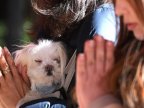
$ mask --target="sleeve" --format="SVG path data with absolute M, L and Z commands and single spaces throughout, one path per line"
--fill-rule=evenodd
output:
M 116 38 L 118 29 L 119 27 L 117 26 L 117 22 L 120 22 L 117 20 L 119 20 L 115 15 L 114 8 L 112 4 L 108 3 L 106 4 L 104 4 L 97 9 L 93 14 L 94 14 L 92 18 L 92 30 L 90 35 L 95 36 L 93 35 L 97 34 L 101 36 L 105 39 L 113 42 L 116 42 Z
M 81 26 L 79 32 L 78 36 L 77 47 L 78 53 L 83 51 L 84 42 L 88 39 L 92 39 L 93 37 L 94 36 L 99 35 L 103 37 L 104 39 L 114 42 L 116 44 L 117 42 L 116 37 L 119 31 L 119 18 L 115 16 L 114 8 L 112 4 L 111 3 L 107 3 L 102 5 L 89 15 L 86 17 Z
M 103 96 L 91 103 L 88 108 L 124 108 L 121 104 L 119 100 L 115 97 L 111 95 L 106 95 L 104 96 Z

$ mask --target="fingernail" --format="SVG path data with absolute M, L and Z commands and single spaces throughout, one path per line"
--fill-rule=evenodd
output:
M 85 44 L 85 47 L 89 42 L 89 40 L 86 40 L 84 44 Z
M 4 47 L 4 49 L 6 53 L 10 54 L 10 53 L 7 47 Z
M 105 43 L 109 46 L 114 46 L 114 43 L 112 41 L 108 41 Z
M 79 60 L 83 60 L 84 58 L 84 54 L 82 53 L 81 52 L 78 56 Z
M 86 46 L 89 47 L 93 47 L 95 43 L 93 40 L 87 40 L 85 43 L 85 48 Z
M 101 36 L 95 36 L 94 39 L 97 40 L 103 40 L 103 37 Z
M 93 47 L 95 43 L 93 40 L 90 40 L 88 44 L 89 44 L 90 47 Z

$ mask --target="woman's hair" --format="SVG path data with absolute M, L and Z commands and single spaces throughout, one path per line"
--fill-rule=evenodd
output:
M 126 26 L 123 22 L 123 16 L 120 16 L 120 30 L 119 34 L 117 38 L 118 38 L 118 42 L 116 46 L 116 56 L 122 56 L 120 57 L 122 58 L 116 57 L 116 61 L 118 61 L 117 59 L 119 59 L 123 58 L 126 54 L 125 51 L 126 53 L 129 48 L 132 41 L 135 40 L 134 34 L 131 32 L 127 30 Z M 140 19 L 143 24 L 144 24 L 144 11 L 143 13 L 144 7 L 142 1 L 143 0 L 127 0 L 130 4 L 134 10 L 138 17 Z M 116 1 L 117 0 L 113 0 L 114 6 Z
M 115 55 L 115 65 L 113 70 L 111 71 L 114 71 L 112 76 L 111 85 L 112 83 L 112 88 L 114 91 L 119 90 L 121 90 L 120 93 L 122 97 L 124 105 L 128 108 L 142 108 L 144 107 L 143 105 L 144 99 L 143 95 L 142 95 L 144 91 L 143 89 L 144 87 L 141 85 L 142 81 L 142 75 L 144 74 L 140 73 L 144 70 L 142 68 L 143 64 L 143 60 L 142 62 L 141 59 L 144 54 L 144 53 L 142 50 L 144 45 L 142 43 L 140 48 L 138 48 L 139 46 L 140 41 L 136 40 L 136 39 L 134 36 L 133 32 L 128 31 L 124 23 L 123 22 L 123 16 L 120 16 L 120 32 L 118 36 L 118 42 L 116 46 Z M 144 23 L 144 11 L 143 13 L 144 7 L 142 1 L 143 0 L 127 0 L 132 7 L 137 16 L 142 23 L 143 25 Z M 126 65 L 126 61 L 130 62 L 129 63 L 129 68 L 128 66 L 124 66 Z M 113 1 L 115 5 L 116 0 L 113 0 Z M 138 51 L 135 50 L 138 49 Z M 130 51 L 130 55 L 129 53 Z
M 52 16 L 54 19 L 61 20 L 67 20 L 65 21 L 63 22 L 65 23 L 72 23 L 72 22 L 81 20 L 82 18 L 86 16 L 86 14 L 95 9 L 98 4 L 104 0 L 99 1 L 101 0 L 31 0 L 32 6 L 36 12 L 40 13 L 40 14 L 48 16 Z
M 72 24 L 73 25 L 76 25 L 88 15 L 96 9 L 99 5 L 109 2 L 111 2 L 111 0 L 31 0 L 32 6 L 35 12 L 39 14 L 35 17 L 37 17 L 37 20 L 35 21 L 31 31 L 32 31 L 31 34 L 35 35 L 37 38 L 39 31 L 44 31 L 45 33 L 45 35 L 53 37 L 61 37 L 61 34 L 62 36 L 66 29 L 67 28 L 73 28 Z
M 31 3 L 34 10 L 37 13 L 36 18 L 36 19 L 33 26 L 30 34 L 32 37 L 33 38 L 37 37 L 39 35 L 39 31 L 43 30 L 47 36 L 50 36 L 57 37 L 62 35 L 66 28 L 68 28 L 72 25 L 73 25 L 83 19 L 92 12 L 100 5 L 104 4 L 105 3 L 112 2 L 112 0 L 31 0 Z M 40 30 L 38 29 L 43 28 Z

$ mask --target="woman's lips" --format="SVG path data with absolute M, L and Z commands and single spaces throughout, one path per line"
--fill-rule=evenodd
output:
M 130 30 L 134 30 L 136 28 L 137 24 L 135 23 L 128 23 L 126 24 L 129 31 Z

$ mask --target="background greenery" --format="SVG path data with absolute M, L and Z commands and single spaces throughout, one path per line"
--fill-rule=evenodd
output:
M 17 45 L 25 43 L 30 42 L 30 35 L 27 34 L 28 30 L 30 30 L 34 16 L 35 13 L 34 12 L 31 6 L 31 4 L 30 0 L 0 0 L 0 46 L 2 47 L 4 46 L 9 47 L 7 48 L 11 50 L 9 51 L 13 51 L 15 50 L 14 46 L 15 44 Z

